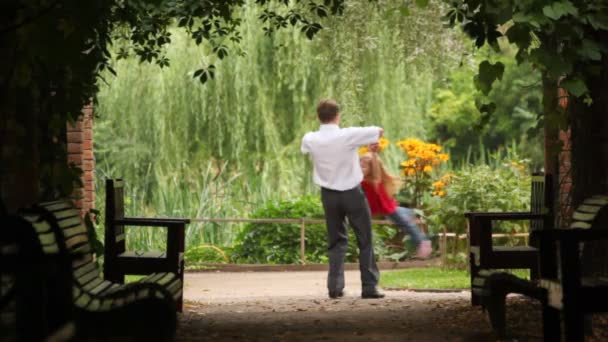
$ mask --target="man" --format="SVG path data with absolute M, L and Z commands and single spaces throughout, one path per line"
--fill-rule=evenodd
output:
M 343 296 L 344 280 L 344 259 L 347 249 L 347 236 L 345 218 L 347 218 L 352 226 L 357 239 L 359 250 L 359 261 L 362 285 L 362 298 L 383 298 L 384 294 L 380 293 L 377 289 L 379 274 L 374 257 L 372 242 L 371 217 L 368 205 L 360 186 L 363 177 L 357 152 L 359 146 L 371 144 L 374 149 L 384 130 L 378 126 L 339 128 L 340 116 L 339 107 L 335 100 L 321 100 L 317 108 L 317 115 L 321 124 L 319 131 L 309 132 L 302 138 L 301 152 L 311 155 L 314 166 L 313 180 L 321 189 L 321 197 L 324 208 L 328 237 L 329 270 L 327 284 L 330 298 L 338 298 Z

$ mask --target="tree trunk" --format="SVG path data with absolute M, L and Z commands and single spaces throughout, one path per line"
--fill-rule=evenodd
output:
M 608 190 L 608 61 L 604 55 L 599 74 L 587 74 L 587 84 L 591 94 L 592 104 L 587 106 L 582 99 L 572 99 L 570 110 L 570 123 L 572 131 L 572 178 L 573 184 L 572 193 L 573 209 L 585 199 L 591 196 L 600 194 L 607 195 Z M 599 241 L 597 242 L 586 242 L 584 246 L 583 262 L 584 266 L 583 273 L 590 275 L 608 276 L 608 241 Z M 593 229 L 608 229 L 608 217 L 605 213 L 596 219 Z M 608 35 L 604 34 L 603 40 L 608 39 Z
M 551 175 L 552 184 L 548 185 L 553 189 L 558 189 L 559 181 L 558 173 L 559 171 L 559 154 L 561 145 L 559 143 L 559 117 L 560 113 L 558 109 L 558 84 L 544 73 L 542 76 L 543 92 L 544 134 L 544 173 Z M 551 209 L 553 213 L 558 213 L 559 205 L 559 191 L 551 191 L 553 199 L 549 202 L 554 206 Z M 556 214 L 554 223 L 558 222 Z

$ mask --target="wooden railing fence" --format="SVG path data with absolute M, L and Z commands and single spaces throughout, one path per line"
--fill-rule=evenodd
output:
M 294 219 L 284 218 L 257 218 L 253 219 L 243 218 L 193 218 L 190 222 L 212 222 L 219 223 L 223 222 L 228 223 L 268 223 L 291 224 L 300 224 L 300 256 L 301 264 L 306 264 L 306 245 L 305 241 L 306 229 L 306 224 L 325 224 L 325 219 L 298 218 Z M 448 233 L 446 230 L 437 234 L 439 238 L 439 251 L 443 261 L 447 253 L 447 239 L 452 238 L 458 241 L 468 238 L 467 234 Z M 492 234 L 493 238 L 509 237 L 510 238 L 527 238 L 529 234 L 527 233 L 518 233 L 500 234 Z M 394 226 L 393 222 L 389 220 L 372 220 L 372 225 L 390 225 Z

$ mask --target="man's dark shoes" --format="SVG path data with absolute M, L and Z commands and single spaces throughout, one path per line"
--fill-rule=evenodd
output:
M 385 297 L 384 293 L 379 292 L 377 289 L 372 289 L 374 290 L 364 291 L 362 293 L 362 298 L 365 299 L 378 299 L 383 298 Z
M 329 290 L 329 297 L 333 299 L 336 299 L 344 296 L 344 294 L 342 290 Z

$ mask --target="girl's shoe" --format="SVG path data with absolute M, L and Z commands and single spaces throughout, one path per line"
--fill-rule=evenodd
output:
M 429 240 L 424 240 L 419 244 L 417 249 L 416 256 L 418 258 L 423 258 L 423 259 L 427 258 L 431 255 L 432 251 L 431 241 Z

